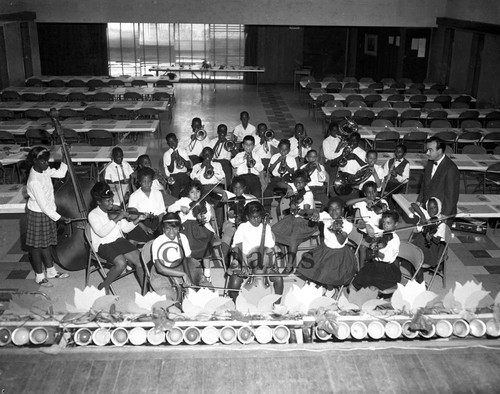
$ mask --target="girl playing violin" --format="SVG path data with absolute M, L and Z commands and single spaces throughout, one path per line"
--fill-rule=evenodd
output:
M 241 177 L 235 177 L 232 182 L 231 191 L 226 192 L 228 197 L 227 204 L 227 220 L 223 223 L 222 230 L 222 248 L 224 256 L 227 260 L 235 231 L 244 220 L 244 207 L 251 201 L 256 201 L 256 197 L 246 193 L 246 181 Z
M 152 246 L 152 258 L 154 265 L 151 271 L 151 285 L 155 292 L 161 295 L 167 295 L 168 298 L 175 300 L 178 296 L 168 277 L 172 278 L 175 282 L 181 282 L 187 286 L 194 284 L 198 286 L 211 286 L 204 276 L 202 267 L 199 262 L 191 257 L 191 250 L 188 239 L 185 235 L 180 233 L 182 226 L 181 219 L 177 213 L 166 213 L 162 219 L 163 234 L 154 240 Z
M 308 150 L 306 157 L 306 162 L 301 168 L 309 173 L 310 181 L 308 185 L 312 192 L 314 196 L 315 201 L 319 201 L 322 203 L 322 207 L 326 207 L 328 202 L 328 198 L 325 189 L 325 182 L 327 178 L 327 174 L 325 168 L 322 164 L 318 162 L 318 155 L 316 150 Z
M 295 158 L 290 155 L 290 141 L 286 139 L 282 139 L 279 143 L 278 147 L 279 151 L 271 157 L 268 170 L 269 174 L 269 182 L 264 192 L 264 205 L 266 212 L 270 212 L 274 194 L 276 190 L 279 190 L 286 194 L 287 187 L 287 183 L 291 180 L 291 176 L 297 168 L 296 162 Z
M 90 212 L 88 217 L 88 221 L 91 228 L 91 240 L 93 247 L 97 252 L 99 256 L 113 264 L 106 277 L 103 282 L 98 285 L 98 289 L 105 289 L 108 293 L 110 285 L 123 273 L 127 265 L 134 267 L 137 281 L 142 285 L 144 278 L 144 273 L 140 259 L 140 254 L 136 247 L 130 242 L 124 238 L 124 233 L 128 233 L 136 227 L 139 222 L 145 219 L 144 214 L 136 215 L 133 221 L 126 220 L 130 217 L 128 211 L 120 211 L 112 220 L 107 213 L 113 209 L 113 193 L 108 184 L 101 182 L 97 182 L 91 190 L 92 195 L 98 206 Z
M 340 286 L 349 284 L 356 273 L 356 259 L 353 251 L 347 244 L 348 236 L 353 228 L 353 224 L 343 218 L 345 204 L 342 199 L 335 197 L 328 202 L 327 208 L 327 212 L 316 213 L 313 218 L 325 223 L 324 242 L 314 249 L 305 253 L 296 271 L 309 280 L 326 287 L 327 290 L 325 296 L 330 297 L 335 294 L 334 288 Z
M 105 181 L 113 187 L 114 191 L 113 204 L 118 207 L 123 206 L 128 200 L 130 193 L 129 185 L 130 181 L 130 177 L 133 172 L 131 165 L 127 162 L 122 160 L 124 156 L 123 151 L 120 147 L 114 147 L 112 150 L 112 162 L 108 164 L 105 170 L 104 177 Z
M 366 250 L 373 240 L 374 235 L 381 232 L 380 226 L 380 222 L 383 212 L 388 211 L 388 205 L 386 200 L 382 199 L 377 199 L 377 187 L 374 181 L 368 181 L 363 186 L 363 192 L 365 197 L 349 200 L 346 205 L 359 210 L 359 215 L 362 219 L 358 223 L 358 227 L 363 234 L 363 241 L 360 246 L 359 251 L 359 259 L 360 267 L 363 266 L 366 260 Z
M 154 176 L 155 176 L 154 170 L 148 167 L 139 168 L 138 175 L 138 180 L 140 183 L 140 188 L 131 194 L 128 206 L 129 209 L 133 209 L 139 212 L 148 212 L 148 217 L 143 221 L 139 222 L 136 228 L 129 232 L 128 239 L 138 242 L 146 242 L 155 238 L 159 235 L 160 230 L 159 225 L 166 210 L 163 197 L 160 191 L 152 188 Z
M 401 280 L 401 273 L 399 265 L 396 261 L 399 253 L 400 240 L 398 236 L 394 231 L 399 219 L 399 214 L 394 211 L 387 211 L 382 214 L 382 224 L 384 233 L 381 237 L 377 237 L 371 244 L 369 248 L 373 251 L 371 259 L 363 266 L 353 280 L 352 285 L 356 290 L 366 287 L 374 287 L 380 290 L 385 290 L 396 286 Z
M 310 180 L 307 172 L 303 170 L 298 170 L 292 175 L 293 183 L 288 184 L 290 185 L 285 198 L 290 198 L 290 214 L 286 216 L 271 227 L 277 243 L 288 247 L 287 265 L 282 274 L 290 274 L 295 270 L 296 256 L 297 250 L 299 245 L 317 231 L 317 225 L 309 219 L 315 211 L 314 197 L 307 184 Z
M 422 249 L 424 257 L 423 269 L 418 272 L 415 279 L 420 283 L 424 280 L 423 276 L 425 268 L 433 267 L 437 266 L 439 258 L 445 246 L 445 240 L 446 226 L 445 222 L 441 221 L 442 216 L 441 212 L 442 204 L 438 198 L 432 197 L 427 201 L 427 210 L 420 207 L 416 204 L 412 202 L 411 206 L 415 212 L 414 216 L 419 216 L 419 221 L 416 230 L 411 240 L 412 243 Z
M 211 212 L 212 208 L 208 204 L 202 197 L 202 184 L 197 180 L 190 180 L 181 193 L 181 198 L 168 208 L 168 212 L 179 212 L 183 228 L 182 232 L 188 239 L 191 249 L 193 259 L 201 260 L 204 268 L 204 276 L 210 281 L 210 259 L 213 253 L 212 245 L 215 238 L 215 231 L 210 222 L 212 217 Z
M 30 262 L 35 272 L 35 281 L 38 285 L 52 288 L 53 284 L 47 279 L 62 279 L 70 277 L 67 273 L 58 272 L 55 267 L 54 260 L 53 247 L 57 245 L 57 227 L 56 222 L 60 220 L 69 224 L 69 220 L 58 213 L 55 201 L 53 184 L 51 178 L 63 178 L 67 171 L 67 165 L 62 162 L 58 170 L 49 168 L 50 151 L 42 147 L 34 147 L 28 154 L 26 161 L 29 169 L 29 176 L 27 182 L 27 192 L 29 197 L 26 210 L 27 214 L 27 223 L 26 244 L 30 249 Z
M 252 201 L 245 206 L 244 215 L 245 221 L 239 225 L 234 235 L 232 246 L 232 254 L 233 258 L 230 265 L 230 278 L 228 283 L 228 287 L 234 289 L 239 289 L 244 279 L 244 275 L 252 274 L 256 271 L 264 273 L 278 273 L 275 264 L 273 248 L 275 247 L 275 241 L 269 224 L 263 221 L 265 214 L 262 204 L 256 201 Z M 280 277 L 270 277 L 269 280 L 274 284 L 274 292 L 277 294 L 283 294 L 283 279 Z M 230 296 L 234 299 L 238 293 L 230 291 Z

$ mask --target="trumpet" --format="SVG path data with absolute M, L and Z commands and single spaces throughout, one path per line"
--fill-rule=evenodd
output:
M 309 161 L 303 169 L 309 173 L 310 176 L 318 167 L 318 163 L 316 162 L 311 161 L 310 163 Z
M 235 150 L 236 144 L 233 140 L 226 140 L 224 143 L 224 149 L 229 152 L 231 152 Z
M 166 180 L 167 184 L 170 185 L 170 186 L 175 184 L 175 180 L 172 176 L 168 176 Z
M 214 175 L 214 170 L 213 166 L 209 163 L 208 165 L 207 163 L 204 173 L 204 178 L 207 179 L 211 179 Z
M 312 147 L 313 143 L 313 142 L 312 138 L 308 137 L 306 137 L 302 139 L 302 143 L 301 144 L 304 149 L 310 149 Z
M 287 172 L 286 159 L 282 159 L 280 165 L 278 169 L 278 172 L 280 176 L 284 176 Z
M 247 167 L 250 169 L 254 167 L 256 164 L 256 162 L 254 158 L 253 159 L 251 152 L 249 155 L 247 152 L 246 157 L 247 163 Z
M 264 132 L 264 137 L 265 141 L 269 141 L 273 139 L 275 135 L 274 131 L 270 129 L 268 130 L 266 130 L 265 134 Z
M 185 163 L 183 158 L 182 158 L 177 150 L 175 150 L 172 156 L 176 155 L 175 156 L 173 159 L 177 168 L 178 169 L 182 169 L 185 167 Z
M 207 132 L 202 128 L 203 129 L 196 130 L 191 136 L 191 141 L 189 144 L 189 150 L 192 151 L 197 141 L 203 141 L 207 136 Z

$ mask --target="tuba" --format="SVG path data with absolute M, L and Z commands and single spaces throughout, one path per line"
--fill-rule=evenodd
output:
M 366 181 L 372 174 L 371 167 L 365 166 L 361 168 L 354 174 L 343 173 L 339 172 L 336 177 L 334 183 L 334 188 L 335 192 L 339 195 L 347 195 L 353 192 L 353 186 L 356 186 Z
M 203 141 L 207 136 L 207 132 L 202 128 L 200 129 L 195 131 L 191 136 L 191 141 L 189 145 L 189 150 L 192 151 L 197 141 Z
M 337 151 L 344 150 L 342 157 L 339 163 L 339 167 L 344 167 L 348 163 L 346 158 L 353 150 L 352 146 L 349 143 L 349 139 L 352 134 L 358 131 L 358 124 L 351 119 L 346 118 L 346 119 L 342 121 L 339 125 L 339 134 L 341 141 L 337 147 Z

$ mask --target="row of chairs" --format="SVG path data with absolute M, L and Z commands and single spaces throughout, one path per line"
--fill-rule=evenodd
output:
M 78 120 L 92 120 L 108 118 L 108 119 L 121 120 L 146 119 L 159 119 L 160 111 L 153 108 L 142 108 L 135 111 L 122 108 L 112 108 L 108 110 L 104 110 L 96 107 L 88 107 L 81 111 L 76 111 L 72 109 L 65 108 L 59 109 L 59 116 L 61 120 L 71 119 Z M 38 109 L 30 109 L 22 112 L 23 118 L 35 121 L 49 121 L 48 112 Z M 0 110 L 0 121 L 6 121 L 19 119 L 13 111 L 5 110 Z M 168 114 L 171 120 L 171 112 L 169 109 Z
M 72 92 L 68 94 L 62 94 L 50 92 L 42 94 L 32 93 L 25 93 L 19 94 L 18 92 L 11 90 L 5 90 L 0 94 L 1 101 L 7 102 L 16 101 L 38 102 L 42 101 L 69 102 L 79 101 L 83 102 L 90 101 L 115 101 L 115 97 L 113 94 L 106 92 L 99 92 L 86 94 L 81 92 Z M 123 100 L 128 101 L 142 101 L 150 97 L 152 101 L 171 101 L 172 99 L 171 94 L 164 92 L 156 92 L 146 97 L 138 92 L 125 92 L 123 96 Z
M 54 140 L 53 136 L 44 129 L 40 128 L 29 128 L 24 135 L 14 135 L 8 131 L 0 130 L 0 144 L 4 145 L 13 144 L 22 144 L 27 146 L 60 144 L 60 140 Z M 113 146 L 115 141 L 112 133 L 104 129 L 92 129 L 85 133 L 77 133 L 74 129 L 62 127 L 64 128 L 62 129 L 66 142 L 70 144 L 89 142 L 93 146 Z
M 323 82 L 336 82 L 353 83 L 357 82 L 362 83 L 380 83 L 384 86 L 390 86 L 394 84 L 400 84 L 409 85 L 410 88 L 421 89 L 425 88 L 425 84 L 430 84 L 437 87 L 446 86 L 429 79 L 424 79 L 422 83 L 414 83 L 411 78 L 400 78 L 398 81 L 393 78 L 382 78 L 380 82 L 376 82 L 373 77 L 362 77 L 358 79 L 355 77 L 349 76 L 345 76 L 342 74 L 327 74 L 320 80 Z M 311 75 L 309 76 L 305 76 L 301 78 L 301 81 L 320 81 Z
M 91 79 L 86 82 L 80 79 L 72 79 L 66 82 L 61 79 L 51 79 L 49 82 L 45 83 L 38 78 L 29 78 L 25 83 L 27 87 L 81 87 L 95 88 L 104 87 L 120 87 L 126 85 L 121 79 L 112 79 L 106 82 L 100 79 Z M 131 80 L 131 86 L 136 87 L 147 87 L 148 83 L 144 80 L 138 79 Z M 153 85 L 159 87 L 169 87 L 173 86 L 172 82 L 165 80 L 159 80 Z
M 430 127 L 433 122 L 438 120 L 447 122 L 437 122 L 434 127 L 460 127 L 464 128 L 479 127 L 496 128 L 500 127 L 500 111 L 494 110 L 486 115 L 482 120 L 483 124 L 479 119 L 479 112 L 474 110 L 465 110 L 455 119 L 448 119 L 448 113 L 443 110 L 429 111 L 424 119 L 422 111 L 415 109 L 409 109 L 401 112 L 401 115 L 396 109 L 390 109 L 382 110 L 377 114 L 372 110 L 365 108 L 361 108 L 355 111 L 347 108 L 339 108 L 333 110 L 330 115 L 324 117 L 324 128 L 331 120 L 340 121 L 346 118 L 353 118 L 359 125 L 370 126 L 374 120 L 378 119 L 390 121 L 392 125 L 406 126 L 405 125 L 405 121 L 411 120 L 415 121 L 413 126 L 406 124 L 409 127 Z M 465 121 L 475 121 L 473 122 L 468 122 L 464 124 Z

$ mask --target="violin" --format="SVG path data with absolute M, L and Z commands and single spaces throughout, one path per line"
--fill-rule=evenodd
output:
M 377 199 L 372 201 L 370 199 L 367 203 L 367 205 L 367 209 L 377 214 L 377 215 L 381 214 L 387 210 L 388 208 L 387 204 L 385 203 L 380 199 Z M 368 203 L 370 200 L 371 202 L 371 204 Z
M 243 220 L 243 214 L 246 201 L 246 198 L 243 196 L 237 196 L 230 198 L 228 201 L 228 216 L 234 216 L 235 222 L 235 227 L 238 228 L 239 224 L 241 224 Z
M 337 234 L 337 235 L 342 233 L 343 224 L 343 220 L 340 218 L 333 220 L 332 224 L 328 227 L 328 230 L 333 233 Z
M 422 228 L 422 235 L 424 236 L 425 244 L 426 247 L 430 247 L 431 241 L 432 243 L 432 238 L 434 237 L 437 232 L 439 225 L 441 221 L 438 217 L 434 216 L 432 217 L 426 221 L 426 225 Z
M 304 197 L 306 192 L 305 188 L 300 190 L 297 190 L 294 194 L 289 197 L 290 199 L 290 213 L 295 215 L 298 211 L 298 205 L 304 201 Z
M 143 215 L 147 218 L 153 218 L 155 215 L 152 213 L 145 213 L 137 211 L 135 208 L 127 208 L 125 211 L 127 216 L 125 218 L 126 220 L 133 221 Z M 119 216 L 120 213 L 124 211 L 125 210 L 119 209 L 113 209 L 106 212 L 108 213 L 108 217 L 110 220 L 114 220 L 115 218 Z
M 381 237 L 377 237 L 371 238 L 370 246 L 367 250 L 367 260 L 369 260 L 373 259 L 377 257 L 378 251 L 386 247 L 387 245 L 394 237 L 393 233 L 384 233 Z
M 192 201 L 190 204 L 190 209 L 193 215 L 197 220 L 199 225 L 202 226 L 207 222 L 207 220 L 205 216 L 208 212 L 205 200 L 200 200 L 198 201 Z

